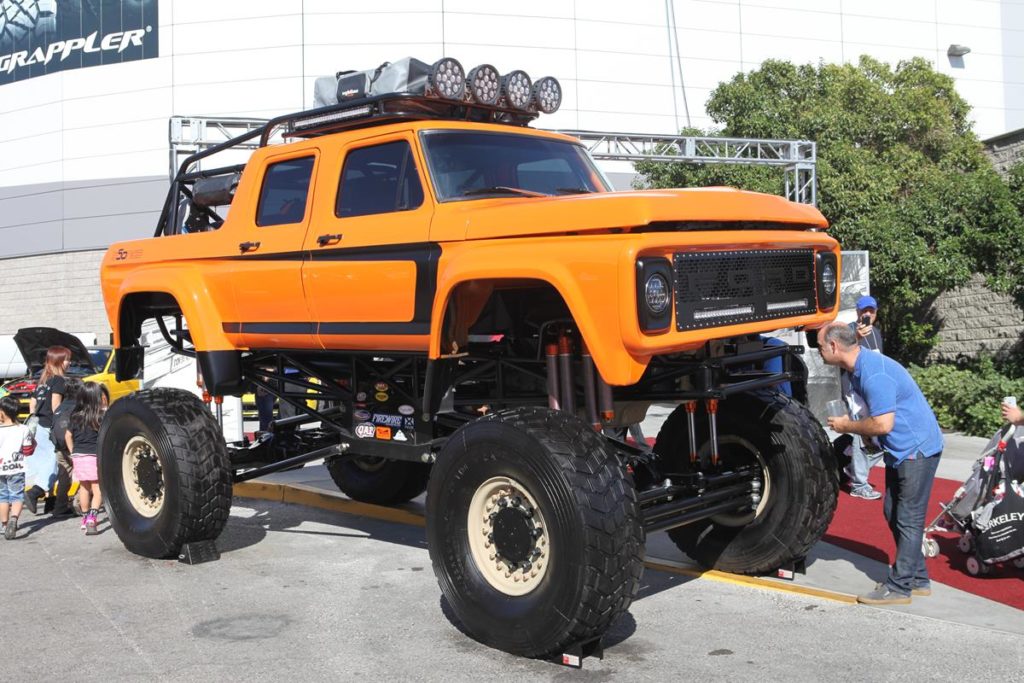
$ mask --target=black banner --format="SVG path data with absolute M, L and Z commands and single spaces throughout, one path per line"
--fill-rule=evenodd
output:
M 158 57 L 158 0 L 0 0 L 0 85 L 60 71 Z

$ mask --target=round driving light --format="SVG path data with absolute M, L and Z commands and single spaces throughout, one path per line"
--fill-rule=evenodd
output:
M 670 300 L 670 291 L 668 283 L 663 275 L 655 273 L 648 278 L 645 284 L 645 302 L 648 308 L 653 314 L 658 315 L 662 314 L 668 307 Z
M 493 105 L 497 103 L 500 87 L 500 77 L 498 71 L 492 66 L 488 64 L 482 64 L 472 69 L 469 73 L 467 78 L 469 90 L 474 100 L 480 104 Z
M 553 77 L 548 76 L 540 79 L 534 84 L 533 93 L 533 100 L 537 109 L 544 114 L 551 114 L 558 110 L 560 106 L 562 98 L 562 92 L 559 82 Z
M 835 269 L 832 264 L 825 264 L 822 270 L 821 278 L 823 287 L 826 294 L 831 297 L 835 293 L 837 281 Z
M 529 106 L 532 95 L 532 84 L 528 75 L 523 71 L 519 70 L 515 70 L 502 77 L 501 82 L 501 91 L 511 107 L 522 110 L 527 110 Z
M 442 98 L 454 100 L 460 100 L 464 97 L 466 86 L 465 73 L 462 66 L 457 60 L 450 58 L 443 58 L 433 64 L 429 78 L 429 83 L 431 90 Z

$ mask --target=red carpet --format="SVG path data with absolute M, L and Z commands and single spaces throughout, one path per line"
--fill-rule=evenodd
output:
M 938 557 L 926 560 L 930 578 L 934 581 L 1024 610 L 1024 572 L 1009 563 L 994 566 L 988 576 L 972 577 L 966 571 L 965 562 L 967 556 L 957 549 L 957 534 L 931 534 L 938 541 L 940 552 Z M 895 552 L 895 545 L 883 515 L 882 499 L 870 501 L 854 498 L 845 492 L 841 492 L 835 517 L 822 540 L 876 560 L 889 564 Z M 933 488 L 925 523 L 929 524 L 940 512 L 939 502 L 949 502 L 962 482 L 936 478 Z M 880 467 L 871 470 L 870 481 L 878 491 L 884 492 L 884 472 Z

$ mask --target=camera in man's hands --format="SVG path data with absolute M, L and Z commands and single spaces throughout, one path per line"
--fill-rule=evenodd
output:
M 862 325 L 866 326 L 870 324 L 870 315 L 868 314 L 863 314 L 860 321 Z

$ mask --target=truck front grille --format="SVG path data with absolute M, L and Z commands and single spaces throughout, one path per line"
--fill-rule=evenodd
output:
M 683 252 L 674 254 L 676 327 L 678 331 L 699 329 L 748 322 L 783 318 L 817 312 L 813 250 L 808 249 L 743 251 Z

